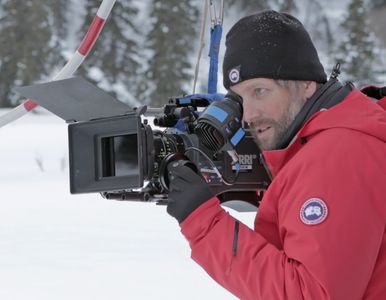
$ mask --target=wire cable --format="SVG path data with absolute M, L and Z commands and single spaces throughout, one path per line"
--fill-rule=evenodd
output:
M 218 177 L 227 185 L 229 186 L 234 184 L 237 180 L 239 173 L 239 169 L 236 169 L 236 171 L 235 178 L 231 181 L 228 180 L 222 175 L 213 161 L 207 154 L 200 149 L 195 147 L 189 147 L 185 150 L 184 154 L 185 154 L 190 151 L 196 151 L 200 153 L 202 155 L 209 161 Z

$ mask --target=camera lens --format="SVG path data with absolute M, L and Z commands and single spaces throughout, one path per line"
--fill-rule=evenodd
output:
M 160 131 L 156 131 L 153 133 L 154 145 L 154 177 L 159 177 L 159 169 L 162 161 L 167 155 L 175 153 L 183 153 L 185 150 L 185 146 L 183 138 L 179 135 L 175 134 L 166 134 Z

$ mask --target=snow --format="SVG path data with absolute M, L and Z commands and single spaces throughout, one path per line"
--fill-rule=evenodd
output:
M 190 258 L 190 250 L 180 231 L 176 221 L 167 214 L 164 206 L 158 206 L 152 203 L 120 202 L 102 199 L 98 194 L 73 195 L 69 194 L 67 139 L 67 126 L 63 121 L 39 108 L 37 113 L 31 113 L 19 120 L 0 129 L 1 148 L 0 155 L 0 299 L 9 300 L 37 299 L 41 300 L 64 299 L 78 300 L 133 299 L 187 299 L 237 299 L 216 283 L 197 265 Z M 65 57 L 70 57 L 80 43 L 79 31 L 85 14 L 84 1 L 71 0 L 69 31 L 64 52 Z M 323 7 L 334 30 L 342 20 L 348 1 L 325 0 Z M 206 29 L 205 47 L 203 51 L 197 92 L 205 92 L 207 82 L 209 33 Z M 139 15 L 135 21 L 145 32 L 151 22 L 148 18 L 149 1 L 135 0 L 135 4 L 139 9 Z M 220 55 L 220 63 L 224 53 L 225 34 L 240 17 L 240 13 L 230 13 L 226 17 Z M 299 0 L 298 17 L 304 22 L 308 0 Z M 239 214 L 230 211 L 250 227 L 253 222 L 254 214 Z M 122 101 L 126 91 L 120 84 L 114 87 Z M 219 92 L 226 92 L 222 85 L 221 62 L 218 84 Z M 328 55 L 320 53 L 324 65 L 328 68 Z M 141 45 L 144 41 L 144 35 L 135 37 Z M 101 76 L 100 71 L 93 69 L 93 77 Z M 196 53 L 191 56 L 193 68 L 196 62 Z M 1 117 L 7 110 L 0 110 Z M 386 82 L 386 77 L 381 80 Z
M 114 299 L 236 299 L 231 294 L 218 285 L 197 265 L 190 258 L 190 251 L 187 243 L 180 232 L 176 221 L 167 214 L 164 206 L 158 206 L 152 203 L 106 201 L 97 194 L 70 195 L 69 191 L 67 147 L 67 126 L 63 121 L 40 108 L 38 113 L 30 113 L 17 121 L 0 129 L 1 150 L 0 163 L 1 168 L 0 177 L 0 299 L 8 300 L 37 299 L 41 300 Z M 253 221 L 253 214 L 237 214 L 250 226 Z M 6 111 L 0 110 L 0 116 Z

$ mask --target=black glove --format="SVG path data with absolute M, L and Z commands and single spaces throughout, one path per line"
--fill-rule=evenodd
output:
M 172 162 L 168 165 L 169 185 L 169 190 L 167 211 L 171 216 L 175 217 L 178 221 L 180 223 L 200 205 L 210 199 L 213 195 L 208 185 L 203 177 L 192 170 L 192 169 L 185 165 L 186 161 L 181 160 Z

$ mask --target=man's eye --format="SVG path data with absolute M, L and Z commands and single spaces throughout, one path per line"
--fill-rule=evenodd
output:
M 255 93 L 256 95 L 260 95 L 264 93 L 266 90 L 265 88 L 255 88 Z

